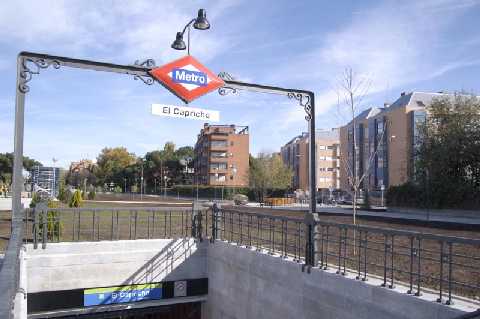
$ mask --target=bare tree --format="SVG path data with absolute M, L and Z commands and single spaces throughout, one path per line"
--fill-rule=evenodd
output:
M 362 174 L 360 176 L 356 164 L 356 157 L 364 155 L 359 153 L 359 145 L 357 142 L 358 137 L 356 132 L 357 126 L 357 117 L 362 106 L 362 103 L 370 88 L 371 82 L 370 78 L 357 76 L 351 67 L 345 69 L 339 82 L 339 90 L 337 91 L 339 104 L 341 99 L 348 109 L 352 124 L 353 160 L 350 162 L 344 155 L 342 164 L 346 169 L 348 182 L 353 191 L 353 224 L 356 225 L 357 204 L 359 192 L 366 177 L 370 176 L 372 165 L 378 153 L 378 147 L 375 147 L 374 151 L 369 153 L 369 157 Z M 378 138 L 377 144 L 384 140 L 387 123 L 383 120 L 383 124 L 382 132 Z

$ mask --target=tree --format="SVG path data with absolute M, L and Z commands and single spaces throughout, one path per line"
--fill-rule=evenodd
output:
M 265 196 L 275 190 L 284 190 L 290 188 L 293 173 L 283 162 L 281 158 L 278 154 L 274 154 L 260 153 L 257 158 L 250 156 L 249 177 L 250 185 L 254 190 L 257 196 L 258 200 L 263 201 Z
M 73 194 L 70 201 L 69 206 L 70 207 L 81 207 L 83 203 L 82 195 L 81 191 L 77 189 Z
M 339 84 L 340 88 L 338 93 L 339 99 L 343 99 L 344 104 L 348 110 L 352 125 L 353 159 L 351 163 L 344 155 L 344 161 L 342 164 L 345 166 L 349 184 L 353 191 L 353 224 L 356 225 L 356 218 L 358 195 L 363 186 L 367 192 L 368 188 L 365 185 L 371 172 L 372 165 L 378 153 L 378 147 L 369 152 L 369 156 L 362 174 L 358 173 L 358 168 L 356 164 L 356 158 L 364 155 L 360 151 L 357 134 L 357 122 L 356 118 L 359 114 L 359 112 L 362 107 L 362 103 L 370 88 L 371 82 L 368 78 L 357 76 L 354 72 L 352 68 L 346 68 L 343 73 L 342 77 Z M 387 127 L 387 121 L 383 121 L 382 133 L 377 138 L 377 142 L 383 142 L 385 138 L 385 134 Z M 368 194 L 364 199 L 367 206 Z M 379 143 L 373 143 L 376 145 Z
M 127 148 L 121 147 L 117 147 L 113 148 L 104 148 L 98 156 L 97 161 L 98 171 L 96 172 L 97 178 L 97 184 L 102 185 L 106 183 L 112 182 L 118 185 L 123 185 L 124 181 L 125 170 L 133 165 L 135 165 L 137 161 L 135 154 L 128 152 Z
M 67 184 L 76 187 L 86 187 L 86 185 L 97 185 L 97 180 L 98 170 L 95 164 L 92 163 L 81 168 L 73 171 L 68 171 L 65 178 Z
M 13 165 L 14 157 L 13 153 L 7 153 L 0 153 L 0 182 L 7 184 L 11 184 L 12 180 L 11 180 L 13 172 Z M 42 167 L 42 163 L 39 162 L 24 155 L 23 160 L 23 168 L 28 171 L 32 170 L 33 167 L 37 165 Z
M 419 126 L 418 146 L 415 161 L 415 167 L 414 178 L 417 184 L 422 186 L 426 205 L 440 208 L 451 207 L 478 208 L 480 204 L 480 98 L 463 94 L 454 94 L 456 96 L 433 100 L 431 104 L 426 107 L 427 114 L 425 123 Z

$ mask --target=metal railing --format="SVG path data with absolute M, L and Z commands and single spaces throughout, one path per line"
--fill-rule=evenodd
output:
M 18 294 L 23 295 L 22 298 L 26 298 L 26 292 L 21 289 L 20 284 L 20 273 L 21 269 L 20 265 L 21 259 L 21 248 L 23 244 L 24 234 L 24 224 L 22 218 L 12 218 L 10 239 L 9 240 L 0 270 L 0 290 L 2 294 L 0 298 L 0 318 L 13 318 L 15 299 Z
M 300 262 L 304 261 L 305 257 L 306 236 L 305 223 L 300 219 L 274 216 L 265 214 L 251 213 L 228 209 L 228 210 L 223 209 L 216 212 L 212 209 L 205 217 L 206 228 L 211 232 L 205 232 L 212 240 L 219 239 L 235 243 L 249 247 L 254 247 L 258 250 L 264 250 L 270 254 L 278 254 L 283 257 L 292 257 L 295 261 Z
M 422 295 L 422 289 L 433 291 L 438 295 L 437 302 L 452 304 L 454 295 L 465 296 L 473 299 L 480 300 L 480 240 L 435 235 L 410 231 L 316 221 L 315 236 L 317 265 L 323 269 L 334 268 L 337 274 L 345 275 L 348 273 L 356 275 L 356 279 L 365 281 L 368 277 L 373 275 L 382 280 L 382 286 L 392 289 L 396 283 L 402 283 L 408 287 L 407 293 L 417 296 Z
M 326 222 L 321 221 L 317 218 L 314 222 L 314 230 L 312 238 L 314 249 L 314 261 L 313 265 L 325 270 L 333 270 L 340 275 L 353 274 L 356 279 L 365 281 L 369 278 L 378 278 L 382 286 L 391 289 L 397 285 L 403 285 L 409 294 L 419 296 L 425 292 L 436 294 L 438 303 L 452 304 L 454 298 L 461 296 L 480 301 L 480 240 L 436 235 L 409 231 Z M 202 218 L 205 225 L 204 236 L 251 247 L 284 257 L 291 257 L 296 261 L 305 264 L 305 256 L 308 252 L 308 225 L 301 219 L 244 212 L 232 209 L 212 210 Z
M 36 249 L 40 243 L 44 249 L 48 242 L 89 241 L 113 240 L 153 239 L 166 238 L 195 237 L 197 232 L 195 225 L 196 221 L 201 213 L 200 209 L 195 211 L 190 207 L 139 207 L 123 208 L 119 207 L 107 208 L 48 208 L 44 206 L 39 206 L 32 211 L 26 220 L 26 228 Z

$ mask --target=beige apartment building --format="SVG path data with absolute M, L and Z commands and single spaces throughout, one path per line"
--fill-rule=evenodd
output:
M 210 125 L 206 123 L 198 136 L 194 151 L 194 173 L 195 183 L 202 185 L 217 186 L 240 187 L 248 186 L 249 156 L 249 131 L 248 126 L 224 125 Z
M 341 189 L 350 191 L 353 178 L 355 171 L 357 177 L 365 176 L 361 189 L 372 191 L 381 190 L 382 184 L 386 190 L 389 186 L 401 185 L 413 178 L 414 172 L 414 158 L 415 148 L 418 143 L 418 124 L 425 121 L 426 114 L 425 107 L 431 103 L 433 99 L 448 96 L 447 94 L 439 93 L 412 92 L 410 93 L 402 93 L 396 101 L 390 105 L 386 104 L 382 107 L 372 107 L 359 114 L 356 118 L 356 139 L 357 147 L 355 152 L 353 140 L 353 121 L 340 128 L 340 163 Z
M 333 188 L 337 190 L 340 186 L 339 150 L 340 152 L 339 141 L 339 132 L 337 128 L 330 130 L 317 130 L 315 138 L 316 142 L 316 182 L 318 190 Z M 281 154 L 283 161 L 293 172 L 292 185 L 294 189 L 309 190 L 309 146 L 309 133 L 303 133 L 295 137 L 281 148 Z

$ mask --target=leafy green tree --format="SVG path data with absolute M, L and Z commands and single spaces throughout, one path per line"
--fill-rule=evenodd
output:
M 11 180 L 13 171 L 13 162 L 14 158 L 13 153 L 7 153 L 0 153 L 0 182 L 7 184 L 11 184 Z M 35 160 L 25 156 L 23 158 L 23 166 L 25 170 L 30 171 L 33 167 L 37 165 L 42 166 L 42 164 Z
M 260 153 L 257 158 L 250 156 L 249 177 L 250 186 L 254 189 L 258 200 L 263 201 L 265 196 L 270 194 L 276 190 L 286 190 L 291 186 L 292 172 L 283 162 L 279 154 L 274 154 Z
M 137 159 L 135 154 L 128 152 L 127 148 L 121 147 L 114 148 L 104 148 L 98 156 L 97 161 L 98 171 L 96 172 L 97 180 L 97 184 L 103 185 L 103 184 L 112 182 L 118 185 L 123 185 L 125 175 L 125 171 L 133 166 L 137 163 Z
M 31 207 L 29 208 L 34 208 L 41 200 L 41 199 L 38 193 L 36 192 L 35 191 L 32 195 L 32 198 L 29 206 Z
M 66 187 L 65 189 L 65 184 L 64 182 L 60 182 L 59 187 L 57 199 L 60 201 L 64 202 L 67 198 Z
M 419 126 L 419 137 L 417 143 L 418 147 L 416 155 L 415 168 L 413 174 L 417 184 L 422 186 L 426 206 L 442 208 L 443 207 L 453 207 L 480 208 L 480 101 L 477 97 L 464 94 L 457 94 L 453 97 L 434 100 L 427 108 L 427 116 L 424 124 Z
M 81 207 L 83 203 L 83 201 L 81 191 L 77 189 L 73 194 L 70 201 L 69 206 L 70 207 Z

